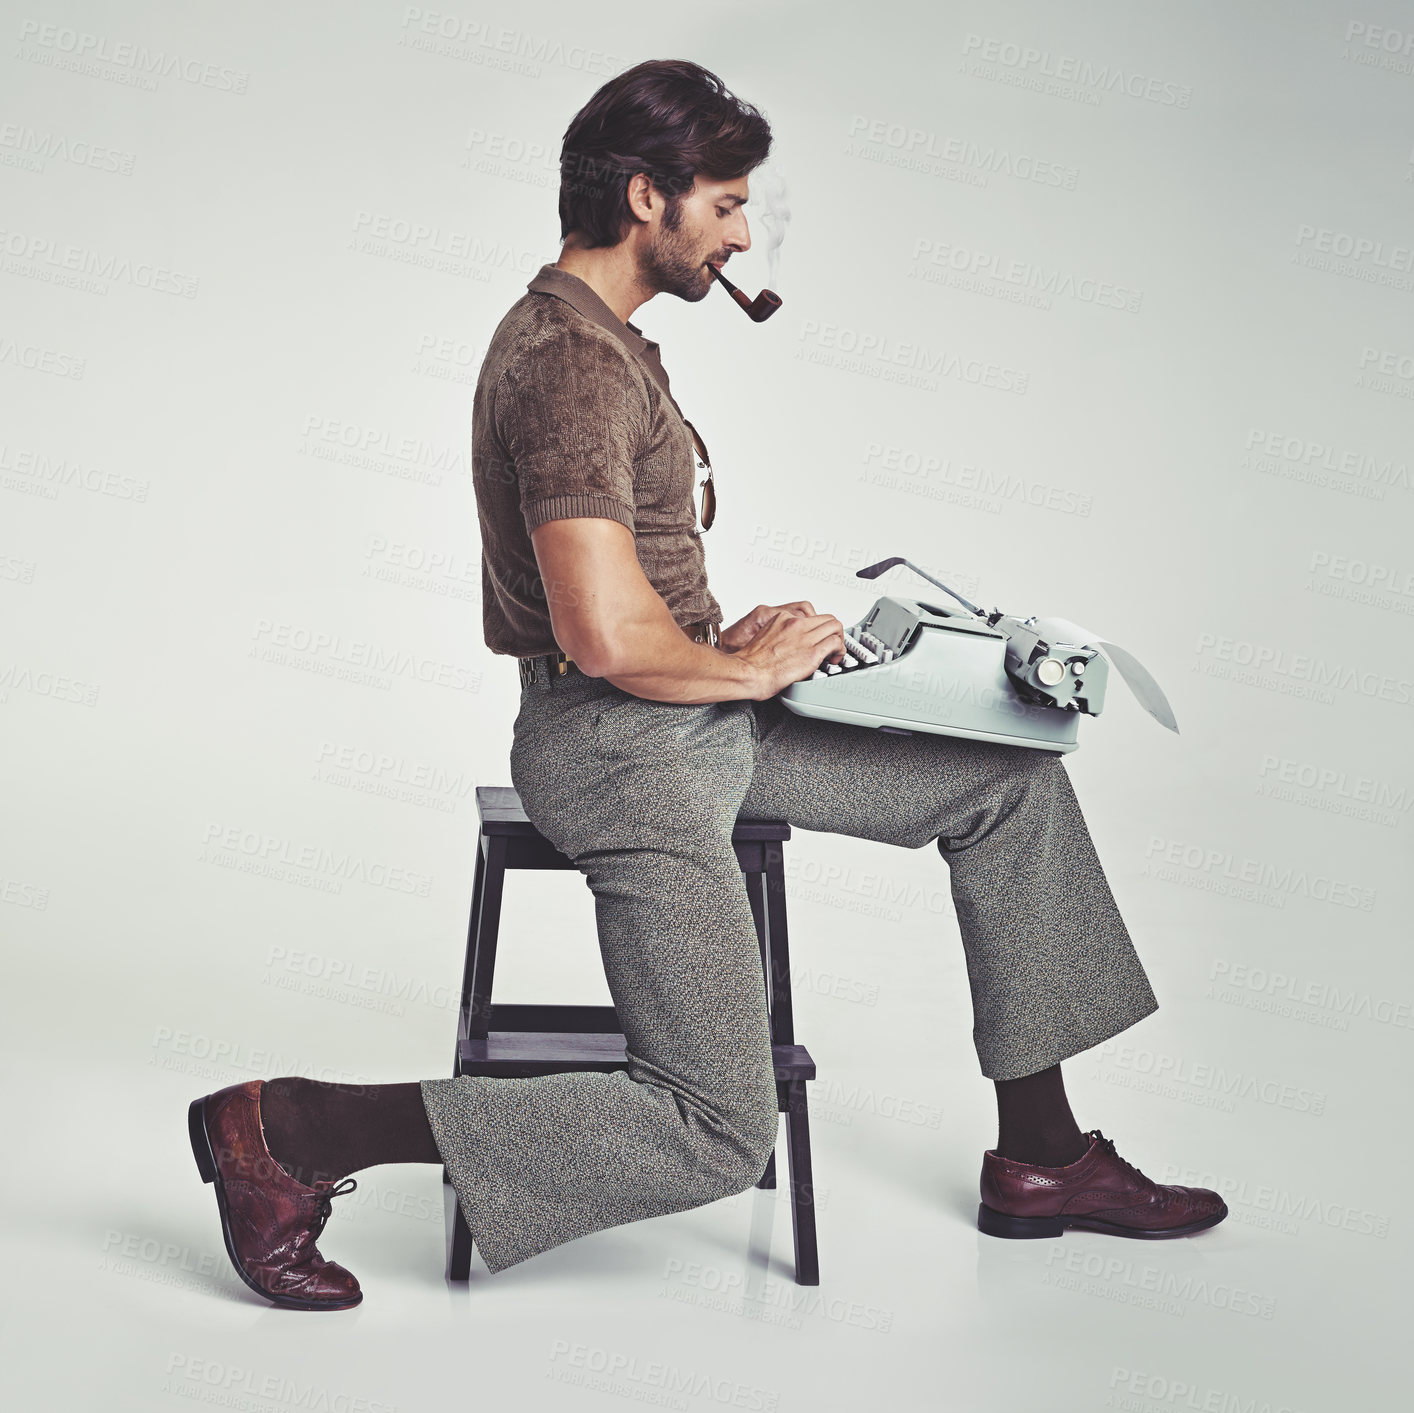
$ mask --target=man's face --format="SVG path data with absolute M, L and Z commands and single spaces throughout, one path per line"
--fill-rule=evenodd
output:
M 694 303 L 704 297 L 714 282 L 708 265 L 722 266 L 731 255 L 751 248 L 744 206 L 748 198 L 747 178 L 725 181 L 710 181 L 698 176 L 692 191 L 664 205 L 660 216 L 651 221 L 640 243 L 639 270 L 645 282 L 655 289 Z

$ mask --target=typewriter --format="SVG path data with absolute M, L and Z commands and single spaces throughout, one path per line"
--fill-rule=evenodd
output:
M 809 678 L 791 685 L 780 694 L 785 707 L 796 713 L 900 734 L 937 733 L 1066 753 L 1076 748 L 1080 716 L 1101 714 L 1112 665 L 1146 711 L 1169 730 L 1178 730 L 1171 708 L 1158 684 L 1131 654 L 1064 619 L 985 612 L 907 559 L 895 556 L 856 572 L 868 580 L 903 564 L 955 600 L 960 607 L 900 597 L 880 597 L 864 617 L 846 630 L 844 661 L 824 664 Z

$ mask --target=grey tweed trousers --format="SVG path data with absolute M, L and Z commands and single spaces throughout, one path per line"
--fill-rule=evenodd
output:
M 776 1140 L 779 1116 L 758 942 L 731 836 L 738 813 L 787 819 L 791 825 L 917 848 L 934 841 L 946 862 L 972 990 L 975 1044 L 983 1076 L 999 1080 L 1031 1074 L 1106 1040 L 1154 1011 L 1158 1004 L 1109 889 L 1060 755 L 939 735 L 897 736 L 795 715 L 776 700 L 687 705 L 646 701 L 600 680 L 571 675 L 523 686 L 509 764 L 528 819 L 583 872 L 593 893 L 603 968 L 626 1042 L 627 1071 L 570 1073 L 525 1079 L 466 1076 L 420 1081 L 429 1122 L 466 1222 L 489 1270 L 496 1272 L 573 1238 L 646 1217 L 684 1210 L 748 1189 L 760 1178 Z

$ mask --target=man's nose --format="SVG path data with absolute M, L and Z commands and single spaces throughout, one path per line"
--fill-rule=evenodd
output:
M 734 251 L 744 253 L 750 249 L 751 243 L 748 224 L 745 214 L 738 210 L 737 215 L 738 221 L 733 223 L 732 235 L 725 243 Z

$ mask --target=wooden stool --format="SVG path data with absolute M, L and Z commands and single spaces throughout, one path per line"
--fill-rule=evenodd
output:
M 480 827 L 453 1075 L 524 1077 L 572 1071 L 608 1071 L 627 1068 L 626 1044 L 613 1005 L 498 1004 L 491 1001 L 504 879 L 507 869 L 574 869 L 572 861 L 551 845 L 528 820 L 514 788 L 482 785 L 476 789 Z M 806 1286 L 819 1283 L 806 1087 L 817 1071 L 807 1050 L 794 1042 L 782 844 L 791 834 L 785 821 L 738 818 L 732 840 L 745 880 L 759 943 L 768 1002 L 779 1111 L 786 1114 L 796 1281 Z M 448 1254 L 447 1279 L 468 1280 L 473 1238 L 456 1203 Z M 775 1188 L 775 1152 L 756 1186 Z

